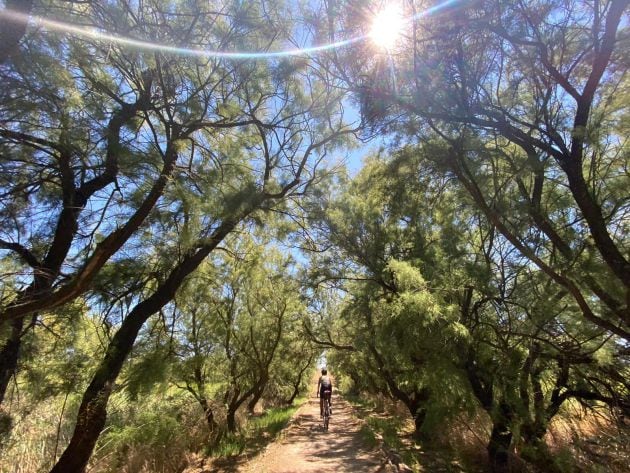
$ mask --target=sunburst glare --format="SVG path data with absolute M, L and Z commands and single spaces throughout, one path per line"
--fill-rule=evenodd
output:
M 370 33 L 370 37 L 374 44 L 385 49 L 391 49 L 397 43 L 401 36 L 405 21 L 401 6 L 397 4 L 389 4 L 378 13 L 374 18 Z

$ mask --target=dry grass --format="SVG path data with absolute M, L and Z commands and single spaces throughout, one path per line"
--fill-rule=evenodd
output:
M 490 438 L 491 424 L 489 416 L 482 409 L 472 414 L 460 413 L 442 424 L 434 433 L 430 442 L 417 445 L 412 437 L 413 425 L 408 412 L 402 404 L 380 399 L 362 397 L 359 406 L 363 417 L 375 420 L 366 424 L 364 436 L 374 441 L 374 437 L 383 438 L 383 429 L 374 428 L 387 422 L 388 416 L 396 420 L 397 432 L 401 440 L 397 447 L 414 456 L 418 471 L 446 471 L 483 472 L 489 470 L 486 446 Z M 612 419 L 606 410 L 586 411 L 577 405 L 569 405 L 554 420 L 545 439 L 561 468 L 568 473 L 627 473 L 630 469 L 630 423 L 622 427 L 618 420 Z M 518 450 L 512 460 L 513 472 L 533 472 L 536 468 L 518 458 Z
M 119 424 L 107 426 L 100 438 L 89 466 L 90 473 L 171 473 L 180 472 L 189 461 L 193 451 L 200 450 L 206 445 L 208 431 L 200 411 L 194 403 L 179 405 L 179 418 L 169 417 L 174 413 L 161 413 L 156 406 L 145 406 L 145 413 L 154 414 L 153 420 L 130 413 L 128 403 L 117 399 L 110 404 L 111 419 Z M 16 409 L 12 412 L 13 428 L 9 436 L 5 437 L 0 452 L 0 473 L 43 473 L 48 472 L 67 444 L 72 433 L 76 410 L 76 401 L 66 406 L 64 419 L 57 435 L 61 402 L 59 398 L 51 398 L 36 404 L 37 409 L 23 410 Z M 174 422 L 164 422 L 162 418 L 170 419 Z
M 0 452 L 0 473 L 36 473 L 49 471 L 69 439 L 70 432 L 65 422 L 59 423 L 63 399 L 51 399 L 37 403 L 36 408 L 28 409 L 16 407 L 10 412 L 12 427 L 9 434 L 3 436 Z M 65 408 L 65 414 L 75 411 L 76 407 L 69 401 Z
M 130 406 L 125 400 L 113 400 L 110 411 L 112 423 L 103 434 L 91 462 L 90 473 L 175 473 L 196 462 L 195 452 L 202 452 L 208 446 L 209 434 L 199 407 L 192 401 L 163 399 L 159 405 Z M 453 471 L 475 472 L 488 470 L 486 449 L 491 427 L 489 418 L 483 410 L 472 414 L 459 414 L 438 427 L 430 443 L 416 444 L 412 436 L 413 424 L 404 406 L 382 397 L 365 402 L 365 397 L 359 409 L 366 420 L 366 435 L 387 439 L 390 446 L 401 450 L 406 459 L 413 458 L 420 471 L 443 471 L 434 465 L 445 465 Z M 555 457 L 566 472 L 603 473 L 627 473 L 630 463 L 630 425 L 620 426 L 619 421 L 610 417 L 605 411 L 585 411 L 577 405 L 569 405 L 551 424 L 546 441 Z M 59 425 L 61 398 L 52 398 L 35 404 L 36 408 L 21 410 L 15 407 L 11 414 L 14 425 L 10 436 L 4 438 L 0 450 L 0 473 L 43 473 L 48 471 L 69 440 L 78 399 L 69 399 L 65 409 L 64 421 Z M 526 465 L 515 458 L 516 470 L 527 471 Z M 394 442 L 392 435 L 399 437 Z
M 558 456 L 563 458 L 577 471 L 603 473 L 627 473 L 630 468 L 630 424 L 626 421 L 612 418 L 607 410 L 585 410 L 576 405 L 570 405 L 566 408 L 563 416 L 558 416 L 552 423 L 546 437 L 546 441 L 552 451 Z

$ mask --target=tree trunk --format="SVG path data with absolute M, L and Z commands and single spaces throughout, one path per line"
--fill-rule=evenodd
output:
M 236 419 L 236 412 L 238 408 L 231 405 L 228 407 L 226 421 L 227 425 L 227 429 L 229 433 L 233 433 L 236 432 L 237 428 Z
M 24 318 L 20 317 L 12 320 L 10 334 L 4 345 L 0 351 L 0 405 L 3 401 L 11 379 L 17 367 L 24 323 Z
M 499 407 L 499 411 L 493 419 L 493 426 L 489 442 L 487 447 L 492 473 L 509 473 L 510 469 L 509 460 L 510 448 L 513 435 L 509 421 L 510 413 L 508 405 L 503 404 Z
M 563 473 L 563 469 L 556 464 L 555 457 L 549 450 L 545 442 L 541 440 L 540 442 L 529 443 L 525 445 L 519 455 L 525 460 L 535 466 L 541 471 L 548 473 Z
M 534 465 L 542 471 L 550 473 L 562 473 L 562 469 L 555 462 L 554 456 L 549 450 L 544 438 L 546 431 L 546 426 L 539 423 L 532 425 L 528 423 L 522 427 L 522 432 L 524 443 L 523 449 L 521 450 L 520 455 L 526 461 Z
M 358 395 L 360 393 L 361 379 L 357 372 L 351 371 L 349 374 L 350 378 L 352 381 L 352 388 L 350 392 L 350 393 L 354 395 Z
M 581 169 L 576 164 L 569 160 L 563 167 L 566 173 L 571 192 L 584 217 L 588 224 L 589 229 L 596 246 L 605 262 L 611 270 L 619 279 L 628 290 L 630 287 L 630 265 L 611 237 L 608 231 L 607 226 L 600 207 L 594 200 L 584 179 Z
M 309 356 L 307 362 L 299 372 L 296 380 L 293 384 L 293 392 L 290 397 L 285 403 L 288 405 L 292 405 L 296 397 L 298 396 L 302 382 L 303 377 L 305 372 L 312 366 L 313 356 Z
M 55 466 L 51 469 L 51 473 L 80 473 L 84 471 L 107 417 L 107 403 L 113 389 L 115 381 L 127 356 L 131 351 L 138 333 L 143 324 L 154 311 L 144 303 L 140 303 L 124 321 L 119 330 L 115 335 L 89 386 L 84 394 L 77 416 L 77 422 L 70 443 Z
M 374 345 L 369 345 L 369 348 L 373 355 L 379 369 L 380 373 L 385 381 L 392 396 L 405 404 L 409 411 L 411 416 L 414 420 L 415 429 L 414 436 L 421 441 L 425 439 L 422 430 L 422 426 L 426 417 L 426 408 L 424 407 L 430 396 L 430 391 L 427 389 L 414 390 L 410 394 L 399 387 L 393 375 L 386 369 L 386 365 L 383 358 Z M 368 317 L 368 324 L 372 327 L 372 321 Z M 372 330 L 372 336 L 376 335 Z
M 235 432 L 237 428 L 235 417 L 238 410 L 243 403 L 252 396 L 259 391 L 262 393 L 267 383 L 267 376 L 261 378 L 249 389 L 241 395 L 241 388 L 236 388 L 228 403 L 227 418 L 227 426 L 229 432 Z
M 295 385 L 294 383 L 294 388 L 292 393 L 291 395 L 285 402 L 286 405 L 291 406 L 295 400 L 295 399 L 299 394 L 299 384 Z
M 84 267 L 67 287 L 81 288 L 80 292 L 70 292 L 53 303 L 53 299 L 59 296 L 63 291 L 51 294 L 50 290 L 71 247 L 77 232 L 79 215 L 91 196 L 114 181 L 117 171 L 117 156 L 121 128 L 143 108 L 148 96 L 145 94 L 134 103 L 118 111 L 111 119 L 108 126 L 108 156 L 106 160 L 106 172 L 86 182 L 77 190 L 71 178 L 64 186 L 64 207 L 58 218 L 53 239 L 43 262 L 33 261 L 29 264 L 36 270 L 32 284 L 22 292 L 14 302 L 0 314 L 2 320 L 11 320 L 14 328 L 8 342 L 0 352 L 0 404 L 3 402 L 9 380 L 17 368 L 24 319 L 29 313 L 35 321 L 39 310 L 56 307 L 75 298 L 86 290 L 97 271 L 124 243 L 141 224 L 162 194 L 177 157 L 171 146 L 167 149 L 168 160 L 165 164 L 159 179 L 153 186 L 147 197 L 125 225 L 115 231 L 99 244 L 87 263 L 91 270 L 86 272 Z M 7 2 L 7 9 L 30 11 L 32 1 L 17 0 Z M 69 167 L 70 158 L 66 156 L 65 163 Z M 0 38 L 2 38 L 2 21 L 0 21 Z
M 295 399 L 299 394 L 300 390 L 300 387 L 302 382 L 304 370 L 299 372 L 297 379 L 293 384 L 293 391 L 291 395 L 287 401 L 285 401 L 286 406 L 287 405 L 292 405 Z M 310 363 L 309 361 L 309 365 L 310 367 Z
M 17 371 L 19 361 L 21 344 L 24 333 L 25 316 L 21 316 L 9 320 L 10 328 L 10 334 L 7 339 L 0 352 L 0 405 L 3 403 L 11 378 Z M 34 282 L 23 292 L 18 297 L 14 304 L 21 302 L 22 298 L 26 299 L 38 293 L 48 286 L 48 282 L 46 276 L 36 276 Z M 34 312 L 31 316 L 32 325 L 37 320 L 38 314 Z
M 200 397 L 199 402 L 203 410 L 205 418 L 211 433 L 215 432 L 217 425 L 214 419 L 214 414 L 212 409 L 208 402 L 208 400 L 204 397 Z
M 407 406 L 414 421 L 415 430 L 414 431 L 414 437 L 419 440 L 428 440 L 426 435 L 422 429 L 424 422 L 426 418 L 427 412 L 426 408 L 421 407 L 422 402 L 416 400 Z
M 226 221 L 216 231 L 207 245 L 186 255 L 182 261 L 172 270 L 168 277 L 151 296 L 136 305 L 125 319 L 109 345 L 104 358 L 100 363 L 92 380 L 84 395 L 77 417 L 77 421 L 70 443 L 50 473 L 83 473 L 106 420 L 107 412 L 107 403 L 113 389 L 115 381 L 125 360 L 131 351 L 139 331 L 148 318 L 162 308 L 174 297 L 177 290 L 186 277 L 197 268 L 209 253 L 228 235 L 237 223 Z
M 254 393 L 252 399 L 249 401 L 248 406 L 248 413 L 253 414 L 256 406 L 262 395 L 266 386 L 266 382 Z

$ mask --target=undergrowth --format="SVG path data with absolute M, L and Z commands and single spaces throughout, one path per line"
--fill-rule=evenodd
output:
M 229 457 L 238 456 L 246 450 L 257 451 L 276 438 L 289 421 L 297 409 L 304 401 L 304 399 L 298 399 L 293 406 L 273 408 L 268 410 L 259 417 L 252 417 L 241 431 L 237 433 L 225 435 L 217 445 L 208 449 L 208 455 L 214 457 Z
M 383 412 L 383 407 L 379 401 L 364 397 L 346 396 L 346 398 L 356 409 L 358 414 L 365 421 L 359 432 L 360 437 L 366 446 L 372 449 L 376 448 L 382 443 L 387 450 L 395 450 L 401 457 L 403 462 L 410 466 L 414 466 L 419 464 L 418 460 L 402 439 L 406 432 L 406 421 L 398 416 L 393 416 Z

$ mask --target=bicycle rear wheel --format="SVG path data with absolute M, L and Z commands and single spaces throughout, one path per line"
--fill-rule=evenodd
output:
M 323 430 L 327 432 L 329 425 L 329 421 L 331 413 L 330 410 L 330 401 L 331 391 L 325 391 L 322 393 L 323 411 Z

